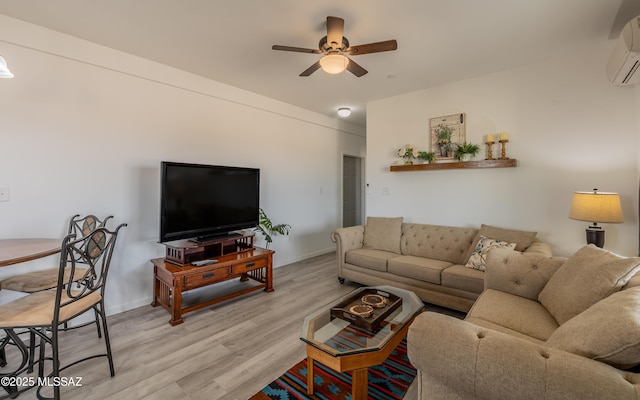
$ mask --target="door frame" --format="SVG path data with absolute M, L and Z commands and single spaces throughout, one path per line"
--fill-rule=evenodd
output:
M 361 179 L 360 186 L 360 220 L 361 224 L 365 224 L 365 214 L 366 216 L 365 207 L 366 206 L 365 199 L 365 188 L 366 184 L 365 173 L 365 157 L 360 155 L 356 155 L 349 153 L 342 153 L 340 159 L 340 184 L 339 188 L 340 196 L 339 200 L 340 202 L 339 207 L 340 227 L 344 227 L 344 161 L 345 157 L 350 157 L 360 161 L 360 175 Z

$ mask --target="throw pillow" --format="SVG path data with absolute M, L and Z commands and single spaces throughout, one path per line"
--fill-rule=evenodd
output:
M 382 250 L 400 254 L 400 245 L 402 230 L 403 217 L 392 218 L 374 217 L 367 217 L 367 221 L 364 228 L 364 248 Z
M 559 327 L 548 339 L 547 345 L 562 350 L 603 362 L 622 369 L 627 369 L 640 364 L 640 289 L 639 287 L 624 290 L 598 302 L 583 312 Z
M 487 255 L 491 249 L 499 248 L 514 249 L 517 244 L 488 238 L 482 235 L 465 266 L 469 268 L 485 271 Z
M 597 302 L 620 290 L 640 268 L 640 258 L 636 257 L 627 258 L 597 247 L 592 244 L 581 248 L 565 262 L 549 280 L 538 297 L 539 302 L 547 309 L 560 325 L 584 311 Z
M 508 229 L 482 224 L 480 229 L 474 239 L 465 259 L 468 261 L 479 241 L 481 236 L 516 244 L 515 250 L 522 252 L 528 248 L 535 239 L 537 232 L 524 231 L 518 230 Z

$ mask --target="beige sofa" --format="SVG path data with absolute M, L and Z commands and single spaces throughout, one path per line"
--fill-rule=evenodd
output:
M 549 257 L 519 253 L 511 250 L 497 249 L 490 252 L 487 259 L 485 289 L 464 320 L 430 312 L 419 315 L 411 325 L 408 336 L 408 354 L 411 362 L 418 370 L 418 398 L 433 400 L 487 399 L 556 400 L 617 399 L 640 399 L 640 374 L 634 372 L 640 362 L 640 279 L 636 274 L 640 267 L 640 258 L 624 258 L 590 245 L 581 249 L 569 258 Z
M 479 228 L 434 225 L 403 222 L 402 218 L 390 218 L 368 217 L 366 225 L 337 229 L 332 234 L 332 240 L 337 244 L 338 276 L 341 282 L 347 280 L 371 286 L 390 285 L 413 291 L 424 301 L 467 313 L 484 288 L 485 273 L 482 269 L 465 267 L 471 259 L 482 259 L 484 255 L 476 251 L 481 240 L 489 238 L 510 244 L 519 251 L 551 257 L 551 249 L 549 245 L 536 239 L 536 233 L 483 225 Z

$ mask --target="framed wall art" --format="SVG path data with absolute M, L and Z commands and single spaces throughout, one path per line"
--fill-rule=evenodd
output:
M 431 149 L 436 155 L 436 159 L 453 159 L 453 153 L 456 148 L 456 144 L 463 144 L 466 140 L 466 117 L 465 113 L 459 113 L 450 115 L 432 118 L 430 120 L 430 127 Z

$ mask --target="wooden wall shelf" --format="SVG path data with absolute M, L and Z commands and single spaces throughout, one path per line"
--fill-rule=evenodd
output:
M 489 168 L 500 168 L 517 167 L 517 159 L 510 159 L 502 160 L 496 159 L 494 160 L 468 161 L 466 162 L 445 162 L 426 164 L 402 165 L 393 165 L 390 167 L 390 171 L 395 172 L 412 171 L 433 170 L 456 169 L 466 169 Z

